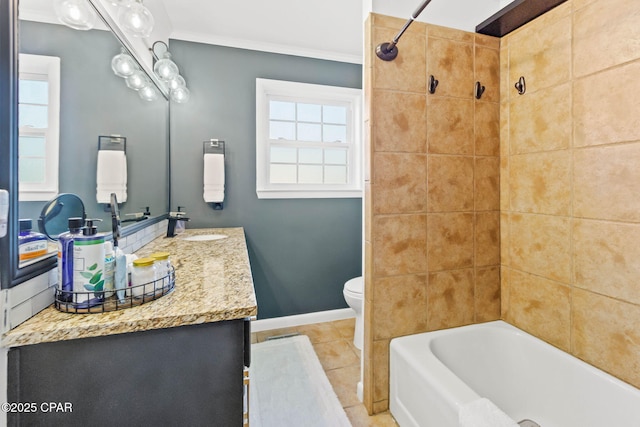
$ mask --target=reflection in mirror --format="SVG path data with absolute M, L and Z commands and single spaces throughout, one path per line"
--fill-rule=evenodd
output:
M 57 240 L 59 235 L 68 231 L 68 218 L 80 218 L 85 219 L 86 215 L 83 202 L 79 197 L 73 194 L 61 194 L 56 197 L 44 205 L 38 221 L 39 230 L 52 240 Z
M 111 59 L 121 51 L 122 46 L 110 32 L 102 30 L 77 31 L 59 24 L 21 20 L 19 27 L 20 76 L 19 89 L 19 218 L 32 219 L 35 224 L 47 202 L 60 193 L 76 194 L 84 205 L 87 217 L 101 219 L 99 232 L 111 232 L 109 203 L 99 198 L 97 177 L 99 137 L 116 135 L 126 138 L 125 181 L 125 197 L 118 196 L 120 210 L 126 225 L 141 223 L 149 218 L 166 214 L 168 206 L 168 102 L 161 96 L 153 102 L 143 101 L 137 92 L 130 90 L 111 69 Z M 66 219 L 60 219 L 59 223 L 66 226 Z

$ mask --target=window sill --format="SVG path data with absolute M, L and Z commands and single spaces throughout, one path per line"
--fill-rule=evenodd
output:
M 257 190 L 256 192 L 259 199 L 306 199 L 329 198 L 362 198 L 363 194 L 362 190 L 320 191 L 280 190 Z
M 51 190 L 47 191 L 21 191 L 19 194 L 19 202 L 26 201 L 48 201 L 56 197 L 60 193 L 56 190 Z

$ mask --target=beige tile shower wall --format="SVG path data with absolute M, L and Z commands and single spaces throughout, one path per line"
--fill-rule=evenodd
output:
M 389 389 L 389 342 L 395 337 L 500 318 L 500 196 L 499 192 L 500 146 L 499 39 L 415 22 L 403 36 L 398 46 L 400 55 L 392 62 L 384 62 L 375 56 L 374 49 L 381 42 L 389 41 L 404 24 L 405 20 L 372 14 L 367 21 L 365 35 L 365 125 L 367 179 L 365 191 L 365 306 L 364 399 L 369 412 L 374 413 L 388 409 Z M 435 94 L 427 93 L 427 81 L 431 73 L 440 81 Z M 474 98 L 474 84 L 477 79 L 487 88 L 480 101 Z
M 636 0 L 570 0 L 501 40 L 501 213 L 502 315 L 504 319 L 640 388 L 640 199 L 640 128 L 638 94 L 640 90 L 640 2 Z M 521 97 L 513 87 L 521 75 L 526 78 L 527 92 Z

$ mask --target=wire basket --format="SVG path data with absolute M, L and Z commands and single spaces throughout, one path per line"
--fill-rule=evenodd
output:
M 70 313 L 102 313 L 120 310 L 138 306 L 151 301 L 156 300 L 173 291 L 175 287 L 175 270 L 172 265 L 168 275 L 150 282 L 135 286 L 127 286 L 124 293 L 125 294 L 121 299 L 117 296 L 120 289 L 105 291 L 101 291 L 73 292 L 56 288 L 54 299 L 54 307 L 60 311 Z

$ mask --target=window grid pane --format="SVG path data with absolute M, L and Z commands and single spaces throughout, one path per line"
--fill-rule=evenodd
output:
M 272 144 L 270 148 L 271 158 L 269 163 L 270 169 L 270 183 L 275 184 L 339 184 L 343 185 L 348 183 L 348 150 L 343 148 L 324 148 L 320 146 L 312 147 L 307 147 L 302 144 L 282 146 Z
M 269 100 L 269 138 L 273 140 L 303 141 L 314 142 L 348 143 L 349 127 L 346 106 L 328 104 Z
M 29 127 L 39 129 L 46 129 L 48 126 L 48 107 L 46 106 L 29 104 L 19 104 L 18 117 L 19 123 L 19 127 Z
M 270 101 L 270 119 L 275 120 L 282 120 L 295 121 L 295 111 L 296 107 L 294 102 L 274 101 Z
M 20 155 L 19 160 L 19 184 L 41 184 L 45 182 L 46 172 L 46 164 L 44 158 L 24 158 Z
M 19 138 L 19 149 L 20 157 L 37 157 L 46 158 L 46 141 L 44 136 L 25 136 L 21 135 Z
M 23 104 L 31 104 L 48 105 L 49 86 L 48 81 L 44 80 L 19 79 L 19 102 Z

